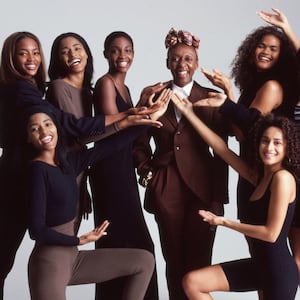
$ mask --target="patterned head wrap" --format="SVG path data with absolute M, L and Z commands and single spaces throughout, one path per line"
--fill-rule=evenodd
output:
M 174 46 L 179 43 L 182 43 L 186 45 L 191 46 L 197 49 L 199 48 L 200 43 L 200 39 L 189 32 L 184 30 L 179 30 L 179 31 L 173 28 L 171 28 L 168 33 L 165 39 L 165 44 L 166 48 L 169 48 Z

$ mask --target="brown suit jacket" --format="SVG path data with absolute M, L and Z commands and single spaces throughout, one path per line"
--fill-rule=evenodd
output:
M 187 186 L 200 200 L 207 207 L 218 213 L 223 213 L 223 203 L 228 203 L 228 166 L 223 160 L 216 156 L 212 155 L 207 145 L 183 116 L 177 124 L 173 104 L 171 101 L 166 112 L 159 120 L 164 124 L 161 129 L 151 128 L 136 140 L 134 147 L 134 158 L 138 174 L 142 176 L 152 169 L 154 175 L 152 180 L 146 190 L 145 199 L 145 209 L 150 212 L 155 212 L 160 196 L 158 188 L 160 179 L 155 179 L 158 173 L 172 163 L 176 164 L 179 173 L 184 182 Z M 205 107 L 198 107 L 195 111 L 198 116 L 210 127 L 227 141 L 228 123 L 222 117 L 217 108 Z M 209 97 L 207 93 L 214 90 L 205 88 L 194 82 L 189 99 L 192 102 Z M 155 144 L 155 151 L 152 153 L 150 142 L 152 136 Z M 168 182 L 172 182 L 172 178 L 168 178 Z

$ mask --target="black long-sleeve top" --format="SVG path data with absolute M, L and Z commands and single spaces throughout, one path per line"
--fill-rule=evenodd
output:
M 22 169 L 24 162 L 23 151 L 24 143 L 26 140 L 24 137 L 24 130 L 20 125 L 22 111 L 32 105 L 38 105 L 42 102 L 47 104 L 54 113 L 64 129 L 65 133 L 76 138 L 81 137 L 90 137 L 99 135 L 105 131 L 105 118 L 102 114 L 94 118 L 86 117 L 77 119 L 71 114 L 61 111 L 42 98 L 43 97 L 42 93 L 32 83 L 22 80 L 20 80 L 15 83 L 10 85 L 5 85 L 0 87 L 0 146 L 3 150 L 0 167 L 1 168 L 10 172 L 15 175 L 19 173 Z
M 121 150 L 126 145 L 131 143 L 147 126 L 140 126 L 125 130 L 103 140 L 99 141 L 95 147 L 77 152 L 70 152 L 67 156 L 68 166 L 67 171 L 63 172 L 61 168 L 39 161 L 32 161 L 29 166 L 28 186 L 29 192 L 30 214 L 30 223 L 29 230 L 31 238 L 42 244 L 73 246 L 79 244 L 79 238 L 75 236 L 69 236 L 58 232 L 50 227 L 64 224 L 72 220 L 76 215 L 76 207 L 79 196 L 76 181 L 77 175 L 88 166 L 102 159 L 106 158 L 110 155 Z

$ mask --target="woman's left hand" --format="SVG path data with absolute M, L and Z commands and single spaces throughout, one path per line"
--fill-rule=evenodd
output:
M 107 220 L 90 232 L 87 233 L 80 236 L 80 245 L 82 245 L 99 240 L 102 236 L 107 235 L 107 234 L 106 230 L 109 225 L 109 223 Z

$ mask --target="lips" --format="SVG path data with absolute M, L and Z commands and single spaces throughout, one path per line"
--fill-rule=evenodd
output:
M 51 142 L 52 140 L 52 136 L 50 135 L 48 135 L 44 137 L 41 139 L 41 141 L 43 144 L 47 144 Z
M 126 61 L 121 61 L 117 63 L 119 67 L 122 67 L 123 68 L 128 66 L 128 62 Z
M 269 62 L 272 61 L 272 58 L 264 55 L 261 55 L 257 58 L 261 61 Z
M 81 61 L 81 60 L 77 58 L 75 59 L 74 59 L 70 62 L 70 66 L 78 65 Z
M 35 70 L 37 68 L 36 64 L 34 64 L 30 63 L 32 64 L 27 64 L 25 65 L 28 70 Z

